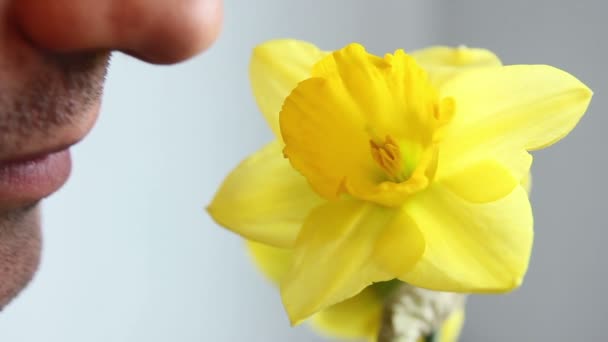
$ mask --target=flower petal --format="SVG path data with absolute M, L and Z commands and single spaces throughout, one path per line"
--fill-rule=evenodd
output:
M 407 272 L 416 262 L 424 250 L 424 243 L 416 227 L 402 227 L 401 234 L 412 237 L 407 241 L 398 234 L 400 230 L 392 227 L 402 225 L 400 210 L 380 206 L 370 203 L 352 200 L 329 201 L 313 211 L 303 226 L 295 246 L 294 260 L 291 271 L 284 279 L 281 289 L 284 305 L 293 324 L 297 323 L 318 311 L 354 296 L 374 282 L 390 280 L 398 276 L 390 273 L 396 269 L 403 273 Z M 388 246 L 397 262 L 387 265 L 383 263 L 387 259 L 385 253 L 378 256 L 385 240 L 383 233 L 387 230 L 402 243 L 397 250 L 395 245 Z
M 438 342 L 457 342 L 459 338 L 463 324 L 464 324 L 465 314 L 464 307 L 453 312 L 443 324 L 440 330 Z
M 469 202 L 474 203 L 484 203 L 497 201 L 512 192 L 515 187 L 519 185 L 519 181 L 510 171 L 498 162 L 491 160 L 483 160 L 443 179 L 440 183 L 460 197 Z
M 382 298 L 378 295 L 373 287 L 368 287 L 355 296 L 332 306 L 314 315 L 311 319 L 312 326 L 321 333 L 334 338 L 349 339 L 360 339 L 365 338 L 371 341 L 376 339 L 381 321 L 383 305 Z
M 280 247 L 288 247 L 292 246 L 304 220 L 312 209 L 324 201 L 311 190 L 305 179 L 291 167 L 288 161 L 281 156 L 281 143 L 275 141 L 248 158 L 232 171 L 221 186 L 207 210 L 214 219 L 221 225 L 249 239 Z
M 526 176 L 532 159 L 526 151 L 539 149 L 551 145 L 569 133 L 579 121 L 588 106 L 592 93 L 584 84 L 569 74 L 553 67 L 541 65 L 517 65 L 494 68 L 484 68 L 462 73 L 445 84 L 440 90 L 441 96 L 452 97 L 455 101 L 455 116 L 440 148 L 440 167 L 437 174 L 441 175 L 452 172 L 471 162 L 490 157 L 510 166 L 520 180 Z
M 521 180 L 521 185 L 527 192 L 529 194 L 531 193 L 532 183 L 532 175 L 531 173 L 527 173 Z
M 442 186 L 435 185 L 420 193 L 407 204 L 405 210 L 421 229 L 426 243 L 425 253 L 413 270 L 399 279 L 415 286 L 439 291 L 484 293 L 489 292 L 504 292 L 518 287 L 522 281 L 527 269 L 532 246 L 533 234 L 533 224 L 532 213 L 526 191 L 519 185 L 507 196 L 494 202 L 480 204 L 469 202 Z
M 250 77 L 253 93 L 260 109 L 277 138 L 281 139 L 278 116 L 284 100 L 300 81 L 310 77 L 313 65 L 327 54 L 312 44 L 296 40 L 283 39 L 269 41 L 258 46 L 254 49 L 250 65 Z
M 246 243 L 247 249 L 254 263 L 263 274 L 274 283 L 278 285 L 289 270 L 293 253 L 290 249 L 280 248 L 249 240 L 247 240 Z
M 492 52 L 486 49 L 474 48 L 469 48 L 462 46 L 454 48 L 445 46 L 435 46 L 411 52 L 411 56 L 428 72 L 431 81 L 435 86 L 439 86 L 460 72 L 475 68 L 494 67 L 502 65 L 500 59 Z
M 374 287 L 370 286 L 357 295 L 327 308 L 312 316 L 310 322 L 314 328 L 323 334 L 340 338 L 371 338 L 376 336 L 380 322 L 383 303 L 382 298 Z M 290 249 L 279 248 L 252 241 L 246 241 L 247 247 L 253 261 L 261 272 L 272 281 L 278 285 L 288 272 L 291 264 L 293 253 Z

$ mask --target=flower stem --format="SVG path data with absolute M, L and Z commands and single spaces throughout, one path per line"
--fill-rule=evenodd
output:
M 434 342 L 438 338 L 441 326 L 453 311 L 460 308 L 464 305 L 465 295 L 452 293 L 432 291 L 415 287 L 401 282 L 389 296 L 384 307 L 382 322 L 378 337 L 378 342 L 417 342 L 422 336 L 425 342 Z

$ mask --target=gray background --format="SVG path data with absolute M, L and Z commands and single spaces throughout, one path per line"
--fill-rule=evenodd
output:
M 35 281 L 0 317 L 0 341 L 114 342 L 209 341 L 324 341 L 305 326 L 290 329 L 276 291 L 252 267 L 243 250 L 241 239 L 215 226 L 202 210 L 227 172 L 243 158 L 272 138 L 253 102 L 247 78 L 247 64 L 252 46 L 270 38 L 291 37 L 312 41 L 326 49 L 336 49 L 352 41 L 362 42 L 373 52 L 382 53 L 401 47 L 409 50 L 435 44 L 465 45 L 491 48 L 507 63 L 544 63 L 563 68 L 580 78 L 596 92 L 587 116 L 567 139 L 550 149 L 535 154 L 533 201 L 536 223 L 535 248 L 526 282 L 520 290 L 506 296 L 478 296 L 471 299 L 462 341 L 544 341 L 607 340 L 608 301 L 604 293 L 607 280 L 605 266 L 605 200 L 608 159 L 605 146 L 607 72 L 605 6 L 603 1 L 396 1 L 341 0 L 291 1 L 280 0 L 248 1 L 227 0 L 224 32 L 220 40 L 207 54 L 172 68 L 150 66 L 118 54 L 113 61 L 101 117 L 90 137 L 74 149 L 75 168 L 69 185 L 45 203 L 45 257 Z

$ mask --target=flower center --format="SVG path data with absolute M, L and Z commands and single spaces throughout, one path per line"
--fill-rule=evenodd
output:
M 410 174 L 405 170 L 402 156 L 398 143 L 389 135 L 387 135 L 384 142 L 379 144 L 372 139 L 370 142 L 372 156 L 375 161 L 386 174 L 391 181 L 398 183 L 406 181 Z

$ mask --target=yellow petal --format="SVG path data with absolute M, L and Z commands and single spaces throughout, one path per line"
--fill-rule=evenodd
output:
M 309 77 L 312 70 L 312 66 L 326 54 L 310 43 L 294 40 L 284 39 L 282 40 L 272 40 L 258 46 L 254 49 L 250 65 L 250 77 L 253 93 L 260 109 L 277 138 L 281 139 L 278 116 L 284 100 L 299 82 Z
M 324 201 L 311 190 L 305 179 L 290 166 L 288 161 L 281 155 L 281 143 L 274 141 L 241 163 L 236 169 L 232 171 L 221 186 L 212 202 L 207 209 L 211 216 L 221 225 L 249 239 L 280 247 L 288 247 L 292 246 L 304 220 L 312 209 Z
M 378 235 L 376 241 L 372 259 L 379 268 L 396 278 L 408 272 L 412 267 L 414 262 L 421 256 L 424 251 L 424 238 L 417 225 L 404 211 L 400 211 L 393 221 L 388 224 Z
M 494 202 L 480 204 L 469 202 L 442 186 L 435 185 L 411 199 L 404 208 L 421 229 L 426 243 L 424 255 L 414 269 L 400 279 L 415 286 L 439 291 L 484 293 L 509 291 L 520 285 L 526 272 L 532 247 L 533 235 L 533 224 L 532 213 L 526 191 L 519 185 L 507 196 Z
M 292 253 L 291 249 L 287 249 L 275 247 L 253 241 L 247 240 L 246 245 L 249 253 L 254 263 L 261 272 L 274 283 L 278 285 L 285 275 L 289 270 L 291 263 Z
M 442 325 L 439 335 L 438 342 L 457 342 L 461 332 L 462 327 L 464 323 L 465 315 L 464 308 L 454 311 Z
M 519 185 L 519 181 L 510 171 L 498 162 L 491 160 L 483 160 L 464 169 L 442 180 L 441 184 L 465 200 L 474 203 L 480 203 L 493 202 L 502 198 L 511 193 L 514 188 Z
M 370 286 L 357 295 L 327 308 L 311 317 L 311 325 L 322 334 L 338 338 L 372 338 L 376 336 L 381 319 L 382 305 L 383 307 L 382 297 L 374 287 Z M 247 241 L 247 248 L 254 262 L 260 271 L 273 282 L 278 285 L 289 270 L 293 253 L 290 249 L 279 248 L 252 241 Z
M 521 183 L 522 187 L 528 192 L 529 195 L 531 193 L 532 183 L 532 174 L 530 173 L 528 173 L 525 177 L 521 179 Z
M 311 318 L 311 322 L 314 328 L 323 334 L 334 338 L 351 339 L 364 339 L 374 340 L 377 335 L 381 321 L 383 306 L 382 298 L 378 295 L 373 287 L 368 287 L 357 295 L 340 303 L 334 305 L 316 314 Z
M 412 233 L 417 227 L 389 228 L 393 225 L 402 225 L 400 210 L 379 206 L 371 203 L 352 200 L 342 200 L 329 202 L 315 209 L 307 219 L 296 242 L 292 269 L 284 279 L 281 289 L 284 305 L 291 320 L 294 324 L 325 308 L 354 296 L 374 282 L 390 280 L 397 276 L 389 272 L 396 269 L 402 272 L 410 269 L 424 251 L 424 243 L 421 239 L 420 234 Z M 394 253 L 395 263 L 383 264 L 387 259 L 385 254 L 378 256 L 379 250 L 385 246 L 381 243 L 383 232 L 388 228 L 391 234 L 404 244 L 398 249 L 393 245 L 387 247 Z M 404 235 L 414 237 L 410 240 L 402 239 L 398 232 Z
M 444 84 L 440 90 L 441 96 L 452 97 L 455 102 L 455 116 L 440 148 L 440 167 L 437 171 L 439 175 L 449 173 L 477 160 L 492 158 L 510 166 L 520 180 L 528 174 L 531 157 L 526 151 L 543 148 L 561 139 L 571 131 L 583 115 L 593 94 L 584 84 L 569 74 L 553 67 L 541 65 L 518 65 L 502 67 L 478 69 L 460 74 Z
M 502 65 L 500 59 L 492 52 L 486 49 L 472 48 L 468 48 L 463 46 L 454 48 L 443 46 L 435 46 L 411 52 L 411 54 L 422 67 L 428 72 L 430 80 L 434 85 L 439 86 L 460 72 L 475 68 L 494 67 Z
M 355 296 L 325 309 L 312 316 L 310 322 L 319 333 L 333 338 L 350 339 L 365 339 L 371 341 L 375 341 L 382 318 L 382 311 L 386 295 L 378 286 L 385 283 L 379 283 L 368 287 Z M 252 241 L 246 241 L 247 248 L 258 269 L 275 284 L 279 284 L 289 269 L 293 252 L 288 249 L 279 248 Z M 439 335 L 439 342 L 455 342 L 459 336 L 464 317 L 464 310 L 460 309 L 453 313 L 442 325 Z

